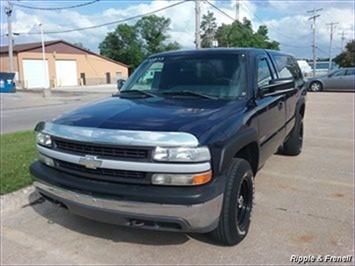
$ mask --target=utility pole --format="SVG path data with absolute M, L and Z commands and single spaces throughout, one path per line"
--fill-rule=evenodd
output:
M 196 48 L 199 49 L 201 48 L 201 38 L 200 34 L 201 16 L 200 0 L 195 0 L 195 38 Z
M 309 20 L 313 20 L 312 28 L 313 30 L 313 43 L 312 47 L 313 57 L 313 77 L 315 77 L 316 65 L 316 30 L 316 20 L 320 15 L 316 13 L 324 9 L 315 9 L 307 11 L 307 13 L 313 13 L 313 16 L 309 18 Z
M 331 67 L 332 60 L 331 57 L 332 45 L 334 29 L 335 29 L 335 25 L 339 24 L 338 22 L 334 23 L 336 22 L 332 22 L 327 24 L 325 24 L 330 26 L 330 37 L 329 54 L 329 62 L 328 73 L 330 72 L 332 68 Z
M 341 49 L 343 53 L 344 50 L 344 42 L 346 38 L 345 39 L 345 34 L 344 29 L 340 35 L 342 36 L 341 39 Z
M 45 55 L 44 35 L 43 32 L 43 24 L 41 23 L 37 25 L 40 27 L 41 36 L 42 50 L 43 69 L 44 71 L 44 84 L 43 93 L 43 97 L 48 97 L 51 95 L 51 91 L 48 82 L 48 77 L 46 60 Z
M 240 20 L 240 0 L 236 0 L 236 16 L 235 20 L 239 22 Z
M 13 43 L 12 24 L 12 19 L 11 15 L 12 15 L 13 6 L 11 2 L 8 2 L 8 6 L 6 7 L 5 8 L 5 12 L 7 16 L 8 30 L 8 47 L 9 65 L 9 72 L 13 72 Z

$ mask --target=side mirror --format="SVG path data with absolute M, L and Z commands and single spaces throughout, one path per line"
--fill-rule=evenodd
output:
M 276 94 L 279 92 L 291 89 L 295 89 L 295 82 L 293 78 L 289 78 L 291 79 L 276 79 L 270 80 L 269 84 L 267 85 L 261 86 L 259 89 L 259 96 L 262 97 L 268 96 L 271 95 Z
M 123 86 L 126 82 L 126 80 L 122 79 L 118 79 L 117 82 L 117 90 L 120 91 Z

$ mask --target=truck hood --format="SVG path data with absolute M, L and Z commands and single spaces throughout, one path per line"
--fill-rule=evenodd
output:
M 192 99 L 166 98 L 124 99 L 116 97 L 112 97 L 80 108 L 71 112 L 62 115 L 53 120 L 54 123 L 72 126 L 98 128 L 129 130 L 156 131 L 187 132 L 198 137 L 212 127 L 222 122 L 228 117 L 241 109 L 243 105 L 241 101 L 212 100 L 208 99 Z

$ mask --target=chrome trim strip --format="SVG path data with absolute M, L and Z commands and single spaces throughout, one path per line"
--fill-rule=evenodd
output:
M 162 173 L 197 173 L 209 171 L 211 167 L 209 162 L 184 164 L 182 163 L 156 163 L 136 162 L 124 161 L 112 160 L 100 159 L 102 162 L 100 168 L 114 169 L 118 170 L 137 171 L 147 172 Z M 46 148 L 37 144 L 37 148 L 40 153 L 49 157 L 52 158 L 72 163 L 80 165 L 80 159 L 83 159 L 84 157 L 56 151 Z
M 48 122 L 42 122 L 35 127 L 47 134 L 61 138 L 85 142 L 106 144 L 125 145 L 136 146 L 155 147 L 159 146 L 166 147 L 197 147 L 199 143 L 197 138 L 192 134 L 184 132 L 166 132 L 144 131 L 119 130 L 96 128 L 81 127 L 62 125 Z
M 96 198 L 92 196 L 74 192 L 72 191 L 46 184 L 41 182 L 35 181 L 34 186 L 52 195 L 54 195 L 60 198 L 74 203 L 78 203 L 87 206 L 99 208 L 105 210 L 123 212 L 127 214 L 138 214 L 154 216 L 163 216 L 175 218 L 182 218 L 188 222 L 193 228 L 202 228 L 210 225 L 219 218 L 223 200 L 223 193 L 211 200 L 202 204 L 190 205 L 174 205 L 168 204 L 146 203 L 142 202 L 120 201 L 112 200 L 104 198 Z

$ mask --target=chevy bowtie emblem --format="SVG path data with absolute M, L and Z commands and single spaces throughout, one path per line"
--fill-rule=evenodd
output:
M 101 166 L 102 162 L 102 161 L 97 159 L 97 156 L 86 155 L 85 157 L 81 158 L 80 157 L 79 164 L 85 166 L 87 168 L 92 169 L 96 169 Z

